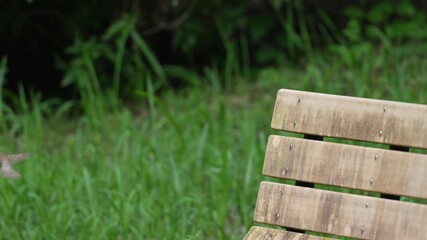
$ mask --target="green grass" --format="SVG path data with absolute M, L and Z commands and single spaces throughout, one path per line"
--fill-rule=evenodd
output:
M 0 219 L 1 239 L 241 239 L 251 225 L 259 183 L 262 179 L 261 170 L 268 135 L 272 132 L 269 127 L 276 92 L 280 88 L 285 88 L 422 103 L 427 103 L 427 58 L 418 55 L 404 56 L 399 54 L 399 47 L 371 52 L 364 52 L 350 63 L 341 61 L 340 55 L 347 53 L 343 50 L 337 55 L 328 53 L 315 55 L 301 67 L 266 68 L 259 70 L 257 77 L 231 82 L 226 91 L 221 90 L 219 77 L 214 69 L 205 68 L 205 74 L 197 77 L 206 83 L 177 91 L 167 90 L 156 97 L 148 79 L 146 89 L 140 89 L 134 94 L 141 100 L 126 104 L 120 103 L 114 91 L 101 94 L 87 92 L 82 114 L 77 116 L 70 114 L 79 102 L 40 101 L 36 94 L 25 97 L 23 91 L 11 101 L 14 107 L 2 104 L 0 152 L 31 152 L 31 158 L 14 166 L 23 176 L 19 181 L 0 179 Z M 191 73 L 179 74 L 175 70 L 176 75 L 196 77 Z
M 244 100 L 248 103 L 244 96 L 235 99 L 205 90 L 166 94 L 151 107 L 139 106 L 132 112 L 124 106 L 111 112 L 96 116 L 98 120 L 94 126 L 86 115 L 76 119 L 43 117 L 42 103 L 30 104 L 27 110 L 12 117 L 17 130 L 13 132 L 3 129 L 2 152 L 29 151 L 32 155 L 31 159 L 15 166 L 24 176 L 19 181 L 0 180 L 1 235 L 11 239 L 71 238 L 158 239 L 197 239 L 209 236 L 213 238 L 237 238 L 243 234 L 251 220 L 257 183 L 261 177 L 259 173 L 266 135 L 267 118 L 262 127 L 258 121 L 247 121 L 264 113 L 262 106 L 234 106 L 227 103 Z

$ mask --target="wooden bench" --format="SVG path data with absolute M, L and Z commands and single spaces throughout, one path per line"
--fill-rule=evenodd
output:
M 328 239 L 316 233 L 324 233 L 331 239 L 338 236 L 362 239 L 427 239 L 427 204 L 407 202 L 408 198 L 427 199 L 427 155 L 422 153 L 410 153 L 409 148 L 427 149 L 427 105 L 414 104 L 361 98 L 322 94 L 282 89 L 278 92 L 271 125 L 272 129 L 304 134 L 304 138 L 273 135 L 269 137 L 262 174 L 269 177 L 278 178 L 276 182 L 262 181 L 260 186 L 253 220 L 259 225 L 251 228 L 244 239 L 280 240 L 301 239 Z M 365 143 L 355 145 L 334 143 L 334 139 L 346 139 L 370 142 L 370 147 Z M 280 179 L 294 180 L 296 185 L 279 183 L 285 181 Z

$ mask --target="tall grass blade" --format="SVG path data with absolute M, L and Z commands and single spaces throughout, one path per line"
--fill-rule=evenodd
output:
M 114 67 L 113 88 L 115 96 L 119 97 L 120 89 L 120 77 L 122 69 L 123 60 L 126 48 L 126 43 L 129 37 L 130 33 L 133 29 L 133 23 L 127 23 L 124 27 L 121 34 L 119 39 L 117 41 L 117 50 Z
M 195 88 L 199 88 L 201 87 L 201 83 L 200 78 L 197 73 L 189 69 L 180 66 L 172 65 L 167 65 L 163 67 L 165 72 L 167 76 L 175 78 L 178 78 L 191 86 Z
M 165 115 L 165 116 L 171 124 L 177 135 L 181 146 L 185 146 L 185 143 L 183 135 L 183 131 L 181 127 L 176 121 L 171 112 L 167 104 L 159 98 L 152 93 L 141 90 L 136 90 L 136 94 L 145 98 L 147 98 L 154 102 L 162 111 Z
M 130 35 L 133 41 L 134 41 L 138 48 L 146 59 L 151 67 L 152 67 L 154 71 L 159 79 L 161 84 L 164 86 L 168 85 L 167 78 L 165 73 L 161 65 L 156 56 L 141 37 L 136 31 L 131 31 Z M 159 87 L 161 86 L 156 86 Z
M 240 71 L 238 59 L 237 60 L 235 51 L 237 50 L 233 43 L 228 36 L 224 25 L 220 19 L 216 19 L 215 23 L 223 45 L 226 52 L 226 57 L 224 69 L 224 81 L 225 89 L 231 89 L 232 79 L 233 81 L 233 75 L 240 75 Z

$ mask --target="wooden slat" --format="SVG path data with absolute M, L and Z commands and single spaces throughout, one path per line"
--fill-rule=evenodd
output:
M 278 91 L 272 122 L 272 128 L 279 130 L 330 137 L 367 141 L 392 145 L 404 146 L 422 148 L 427 148 L 427 105 L 414 104 L 380 100 L 313 93 L 283 89 Z
M 269 182 L 262 182 L 260 188 L 256 207 L 254 217 L 255 222 L 325 233 L 334 235 L 364 239 L 427 239 L 427 205 L 417 204 L 349 194 L 340 193 Z
M 373 148 L 317 141 L 272 135 L 269 139 L 266 152 L 263 170 L 263 174 L 267 176 L 290 179 L 298 181 L 317 183 L 396 195 L 400 195 L 427 199 L 427 155 Z
M 327 240 L 332 238 L 327 238 L 310 235 L 291 232 L 277 229 L 267 228 L 265 227 L 253 226 L 244 238 L 244 240 Z

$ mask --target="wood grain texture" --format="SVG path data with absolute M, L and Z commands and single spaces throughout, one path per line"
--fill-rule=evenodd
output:
M 316 183 L 383 193 L 427 199 L 427 155 L 373 148 L 317 141 L 272 135 L 269 139 L 266 152 L 263 170 L 263 174 L 267 176 L 289 179 L 300 181 Z
M 256 226 L 253 226 L 244 238 L 244 240 L 327 240 L 332 238 L 327 238 L 310 235 L 291 232 L 283 230 L 269 228 Z
M 254 216 L 255 222 L 325 233 L 333 235 L 365 239 L 427 239 L 427 205 L 417 204 L 377 198 L 357 195 L 346 194 L 328 191 L 269 182 L 262 182 L 260 188 Z
M 367 141 L 392 145 L 404 146 L 422 148 L 427 149 L 427 105 L 414 104 L 380 100 L 341 96 L 280 89 L 277 95 L 272 122 L 271 125 L 273 129 L 330 137 Z

